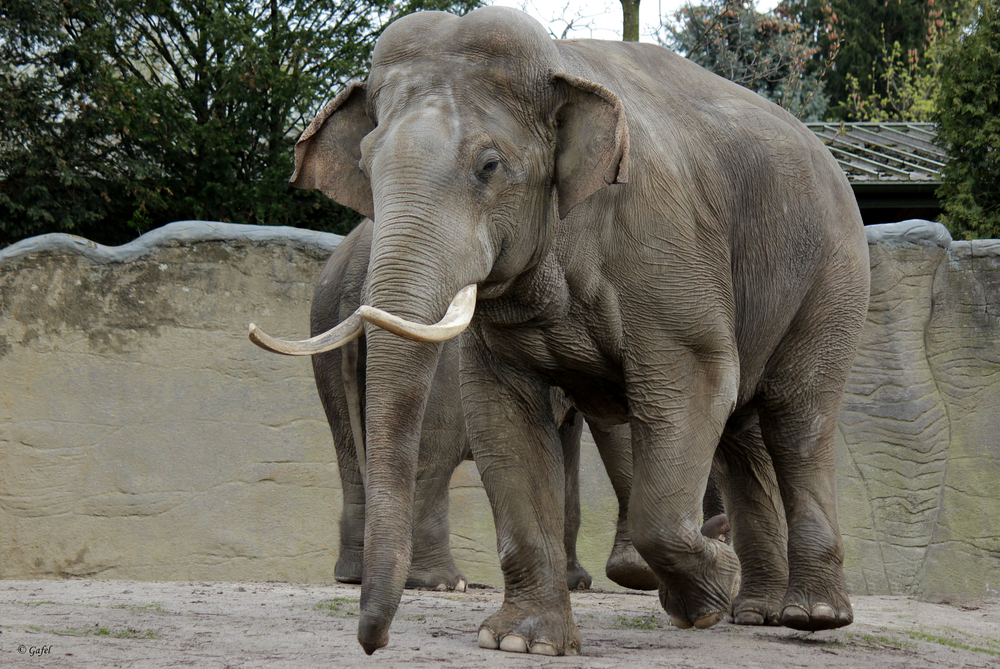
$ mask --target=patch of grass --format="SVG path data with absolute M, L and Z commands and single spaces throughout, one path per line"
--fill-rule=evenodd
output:
M 27 628 L 28 629 L 32 631 L 38 632 L 42 631 L 42 627 L 35 625 L 28 625 Z
M 42 601 L 15 601 L 14 604 L 18 604 L 28 606 L 52 605 L 56 605 L 58 603 L 53 601 L 44 600 Z
M 122 639 L 154 639 L 159 638 L 159 633 L 153 629 L 141 630 L 130 627 L 116 630 L 108 627 L 98 627 L 97 629 L 85 632 L 82 632 L 78 635 L 85 636 L 91 633 L 96 637 L 110 637 Z
M 904 631 L 911 639 L 933 643 L 970 651 L 983 653 L 996 656 L 1000 656 L 1000 650 L 971 645 L 958 640 L 951 638 L 924 632 L 912 631 Z
M 657 629 L 660 625 L 658 621 L 652 616 L 640 617 L 630 617 L 622 615 L 618 617 L 616 623 L 618 627 L 630 629 L 643 629 L 650 630 Z
M 950 633 L 964 636 L 977 642 L 982 643 L 988 646 L 1000 649 L 1000 640 L 994 639 L 987 637 L 981 637 L 954 627 L 948 626 L 944 626 L 939 628 Z
M 82 630 L 78 629 L 60 629 L 52 630 L 52 633 L 59 635 L 80 636 L 80 637 L 87 636 L 91 634 L 92 630 L 86 629 Z
M 405 618 L 405 620 L 410 621 L 416 621 L 425 622 L 427 617 L 426 614 L 419 614 Z
M 901 640 L 892 638 L 885 635 L 878 635 L 862 634 L 859 638 L 870 646 L 879 647 L 886 647 L 898 649 L 911 649 L 915 648 L 915 644 Z
M 358 608 L 359 600 L 350 598 L 335 598 L 331 599 L 325 599 L 317 602 L 314 608 L 323 611 L 329 615 L 340 617 L 350 617 L 358 615 Z
M 143 639 L 155 639 L 159 637 L 159 633 L 154 630 L 140 630 L 128 627 L 113 633 L 114 638 Z

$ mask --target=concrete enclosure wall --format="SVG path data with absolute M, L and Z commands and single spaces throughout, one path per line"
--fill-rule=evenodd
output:
M 103 578 L 332 581 L 342 495 L 332 441 L 316 394 L 308 360 L 269 355 L 246 341 L 250 320 L 279 336 L 305 336 L 313 281 L 339 237 L 288 229 L 183 221 L 111 250 L 65 234 L 37 237 L 0 251 L 0 578 L 98 577 Z M 868 228 L 872 262 L 872 300 L 866 332 L 844 403 L 839 440 L 840 519 L 846 542 L 848 585 L 857 594 L 910 594 L 933 598 L 998 594 L 1000 582 L 1000 241 L 955 243 L 937 223 L 909 222 Z M 464 463 L 452 480 L 452 546 L 460 568 L 471 581 L 501 584 L 492 519 L 474 464 Z M 613 536 L 616 501 L 590 439 L 582 455 L 580 558 L 599 586 L 612 587 L 602 574 Z

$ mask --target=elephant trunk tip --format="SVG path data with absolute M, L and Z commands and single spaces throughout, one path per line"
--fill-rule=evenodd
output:
M 362 617 L 359 623 L 358 640 L 366 654 L 370 656 L 377 650 L 384 647 L 388 644 L 388 625 L 367 618 L 362 613 Z

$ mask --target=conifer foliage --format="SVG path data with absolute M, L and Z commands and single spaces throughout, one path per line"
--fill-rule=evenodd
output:
M 942 220 L 956 236 L 967 239 L 984 238 L 1000 238 L 1000 4 L 986 1 L 980 7 L 975 25 L 967 34 L 961 35 L 957 42 L 945 55 L 938 74 L 940 89 L 936 104 L 938 139 L 948 151 L 949 159 L 944 171 L 944 183 L 937 193 L 946 209 Z

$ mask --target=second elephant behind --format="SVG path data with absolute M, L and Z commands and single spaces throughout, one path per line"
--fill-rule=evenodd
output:
M 406 587 L 465 590 L 466 580 L 455 564 L 449 549 L 449 485 L 453 471 L 464 459 L 471 459 L 462 410 L 458 378 L 459 342 L 445 344 L 423 420 L 416 486 L 413 528 L 413 556 Z M 338 582 L 361 583 L 365 521 L 364 450 L 356 447 L 364 439 L 365 349 L 363 337 L 343 349 L 312 356 L 317 389 L 330 424 L 336 446 L 344 497 L 340 528 L 340 548 L 334 576 Z M 314 335 L 328 330 L 359 308 L 371 247 L 371 222 L 366 219 L 335 249 L 317 281 L 312 304 L 311 330 Z M 590 427 L 618 499 L 619 511 L 615 540 L 606 567 L 606 576 L 623 587 L 646 590 L 657 589 L 657 579 L 633 547 L 628 534 L 627 514 L 631 480 L 630 448 L 617 445 L 629 437 L 626 425 L 606 430 Z M 576 541 L 580 524 L 579 459 L 583 417 L 561 394 L 556 400 L 565 465 L 565 545 L 567 557 L 567 584 L 570 589 L 589 588 L 592 579 L 576 558 Z M 710 489 L 706 496 L 706 519 L 723 512 L 718 492 Z

